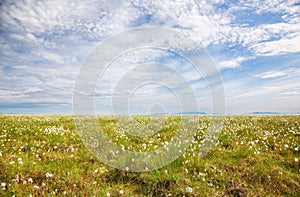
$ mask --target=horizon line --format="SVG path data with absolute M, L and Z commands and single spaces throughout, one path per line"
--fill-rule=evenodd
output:
M 141 113 L 121 114 L 104 113 L 84 114 L 64 113 L 58 113 L 60 112 L 54 113 L 45 112 L 35 113 L 36 112 L 29 113 L 25 113 L 19 112 L 21 113 L 15 112 L 10 113 L 8 112 L 0 112 L 0 115 L 261 115 L 287 115 L 300 115 L 300 112 L 289 112 L 267 111 L 263 112 L 259 111 L 254 111 L 256 112 L 237 112 L 219 113 L 199 112 L 173 112 L 167 113 L 169 112 L 163 113 Z

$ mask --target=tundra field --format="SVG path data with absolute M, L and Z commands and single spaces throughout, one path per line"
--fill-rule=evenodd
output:
M 299 150 L 300 146 L 300 115 L 225 115 L 223 127 L 217 142 L 209 153 L 203 157 L 199 156 L 200 146 L 203 141 L 206 131 L 210 124 L 210 115 L 190 115 L 198 118 L 197 124 L 192 127 L 195 131 L 195 135 L 187 150 L 174 161 L 160 169 L 143 172 L 132 172 L 115 169 L 103 163 L 87 150 L 77 132 L 77 128 L 72 115 L 8 115 L 2 114 L 0 120 L 0 196 L 140 196 L 299 196 L 300 190 Z M 100 116 L 98 120 L 104 130 L 114 142 L 127 149 L 146 152 L 164 146 L 172 137 L 178 128 L 179 115 L 169 116 L 163 128 L 149 137 L 143 138 L 131 135 L 118 127 L 112 116 Z M 136 115 L 135 120 L 142 123 L 148 119 L 143 116 Z

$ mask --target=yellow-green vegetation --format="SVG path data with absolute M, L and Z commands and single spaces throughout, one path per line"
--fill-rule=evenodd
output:
M 187 151 L 182 154 L 179 158 L 161 169 L 145 172 L 134 173 L 115 169 L 102 163 L 85 148 L 77 132 L 73 117 L 64 115 L 0 115 L 0 196 L 130 196 L 297 196 L 300 192 L 299 150 L 300 142 L 300 115 L 233 115 L 225 116 L 223 128 L 218 141 L 213 150 L 208 154 L 202 157 L 198 155 L 203 134 L 209 125 L 208 116 L 200 114 L 199 123 L 196 128 L 194 139 Z M 126 132 L 117 129 L 114 120 L 106 116 L 99 116 L 99 122 L 115 143 L 124 144 L 124 148 L 141 149 L 145 151 L 155 148 L 154 146 L 163 146 L 165 142 L 169 140 L 174 131 L 171 122 L 169 128 L 164 128 L 156 133 L 152 143 L 136 137 L 129 136 Z M 139 116 L 135 116 L 135 120 L 139 120 Z M 141 116 L 140 120 L 144 120 Z

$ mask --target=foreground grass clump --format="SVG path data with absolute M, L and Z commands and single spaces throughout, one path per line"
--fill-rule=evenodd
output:
M 72 116 L 52 115 L 0 115 L 0 196 L 40 196 L 44 195 L 51 196 L 171 196 L 296 196 L 300 193 L 299 149 L 300 138 L 300 115 L 254 115 L 226 116 L 221 134 L 215 148 L 208 154 L 203 157 L 199 157 L 199 145 L 209 124 L 209 117 L 201 114 L 196 130 L 196 135 L 188 150 L 176 160 L 163 168 L 153 171 L 137 173 L 128 172 L 114 169 L 104 164 L 87 151 L 78 135 Z M 169 124 L 168 128 L 164 128 L 154 135 L 151 143 L 144 139 L 129 135 L 123 130 L 118 130 L 115 120 L 108 116 L 99 116 L 99 122 L 115 143 L 122 145 L 127 149 L 147 151 L 163 146 L 165 142 L 170 140 L 176 129 L 176 124 Z M 135 116 L 136 120 L 146 121 L 144 117 Z M 174 116 L 170 121 L 178 119 Z

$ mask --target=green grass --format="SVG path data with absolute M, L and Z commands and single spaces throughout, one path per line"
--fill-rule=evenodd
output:
M 160 169 L 147 172 L 134 173 L 115 169 L 102 163 L 86 149 L 77 133 L 76 127 L 72 116 L 54 115 L 0 115 L 0 196 L 76 196 L 135 196 L 272 196 L 298 196 L 300 192 L 299 152 L 300 140 L 300 115 L 233 115 L 225 117 L 222 131 L 218 141 L 213 150 L 203 157 L 198 156 L 199 149 L 198 147 L 209 123 L 209 117 L 204 115 L 199 116 L 199 124 L 192 128 L 197 130 L 194 141 L 184 154 L 168 165 Z M 162 142 L 169 141 L 176 133 L 178 117 L 174 116 L 167 120 L 170 124 L 151 137 L 146 139 L 126 133 L 118 128 L 115 120 L 110 116 L 99 116 L 99 122 L 105 131 L 116 144 L 123 145 L 126 149 L 147 151 L 155 149 L 155 146 L 162 146 Z M 148 117 L 137 116 L 133 117 L 143 126 L 148 124 Z M 154 142 L 149 143 L 150 138 Z

